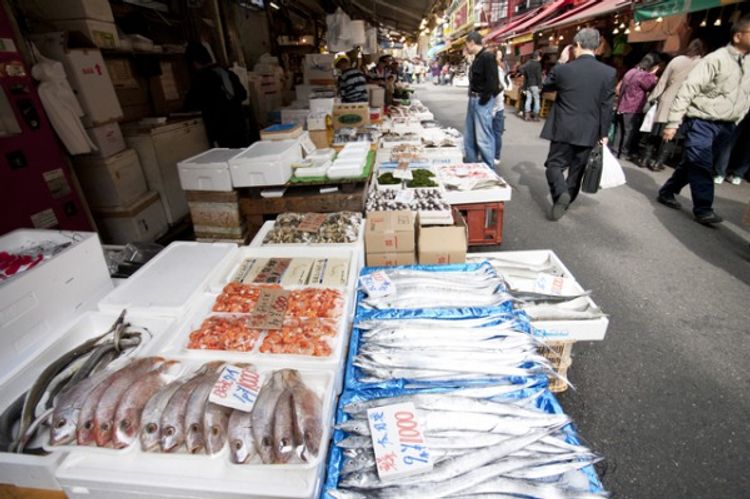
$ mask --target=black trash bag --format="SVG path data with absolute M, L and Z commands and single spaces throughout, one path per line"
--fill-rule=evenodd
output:
M 601 144 L 597 144 L 591 151 L 583 176 L 581 190 L 586 193 L 593 194 L 598 192 L 601 180 L 603 168 L 603 153 Z

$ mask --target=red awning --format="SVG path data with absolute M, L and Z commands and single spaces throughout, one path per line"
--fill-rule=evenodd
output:
M 537 8 L 523 14 L 517 17 L 511 19 L 511 21 L 501 26 L 487 35 L 485 39 L 488 43 L 500 36 L 526 20 L 536 15 L 542 8 Z
M 633 2 L 628 0 L 595 0 L 594 2 L 590 2 L 570 11 L 564 15 L 550 20 L 539 26 L 539 30 L 553 29 L 580 23 L 600 17 L 627 8 L 632 8 Z
M 547 19 L 555 13 L 559 9 L 571 3 L 574 0 L 555 0 L 544 6 L 535 16 L 534 16 L 515 26 L 511 29 L 506 31 L 502 34 L 502 38 L 508 38 L 513 35 L 517 34 L 521 34 L 529 30 L 541 22 Z

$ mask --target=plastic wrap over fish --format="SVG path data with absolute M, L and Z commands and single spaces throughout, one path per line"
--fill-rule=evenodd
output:
M 351 390 L 345 390 L 340 397 L 336 415 L 336 423 L 340 424 L 349 420 L 351 416 L 343 409 L 348 405 L 354 402 L 421 394 L 451 394 L 455 389 L 436 388 L 416 390 L 380 389 L 363 391 Z M 555 397 L 550 391 L 533 384 L 534 380 L 527 380 L 524 384 L 519 384 L 517 390 L 504 393 L 501 397 L 505 400 L 517 400 L 533 398 L 535 407 L 545 413 L 552 415 L 563 415 L 564 411 Z M 350 434 L 338 428 L 333 435 L 333 444 L 329 452 L 326 476 L 321 497 L 328 499 L 333 499 L 332 491 L 338 488 L 346 459 L 344 449 L 338 445 Z M 605 494 L 604 489 L 592 465 L 587 465 L 579 470 L 588 479 L 588 491 L 594 494 Z M 575 446 L 582 446 L 581 442 L 573 425 L 569 423 L 560 429 L 566 443 Z

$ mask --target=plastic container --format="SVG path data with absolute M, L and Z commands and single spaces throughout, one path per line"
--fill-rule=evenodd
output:
M 317 149 L 309 154 L 307 155 L 306 159 L 311 161 L 315 164 L 322 164 L 326 162 L 333 161 L 336 155 L 336 151 L 331 148 L 325 148 L 323 149 Z
M 176 242 L 171 244 L 151 260 L 124 283 L 99 302 L 99 310 L 118 313 L 125 308 L 134 313 L 146 314 L 154 316 L 181 317 L 187 312 L 196 297 L 200 295 L 217 270 L 223 267 L 237 251 L 236 245 L 228 243 L 210 243 Z
M 300 168 L 295 169 L 294 176 L 301 179 L 308 178 L 322 177 L 326 176 L 328 170 L 331 166 L 331 161 L 324 162 L 326 163 L 315 166 Z
M 213 191 L 232 191 L 232 182 L 229 165 L 229 160 L 241 153 L 243 149 L 214 148 L 182 161 L 178 163 L 179 176 L 181 185 L 184 190 Z
M 24 364 L 18 359 L 31 359 L 34 353 L 56 341 L 55 332 L 64 324 L 83 312 L 96 308 L 96 302 L 108 293 L 113 287 L 100 242 L 96 233 L 25 229 L 20 229 L 0 236 L 0 251 L 16 253 L 40 244 L 69 245 L 47 260 L 0 283 L 0 344 L 5 345 L 0 351 L 0 383 L 12 374 Z
M 330 179 L 352 178 L 362 176 L 365 165 L 365 159 L 344 159 L 337 159 L 329 169 L 327 175 Z
M 604 339 L 609 323 L 608 316 L 594 319 L 582 320 L 567 320 L 531 321 L 532 326 L 544 330 L 546 338 L 553 341 L 596 341 Z M 575 279 L 573 275 L 552 250 L 532 250 L 526 251 L 492 252 L 471 255 L 471 260 L 479 260 L 493 257 L 530 264 L 541 264 L 545 262 L 551 262 L 557 275 L 569 278 L 568 287 L 562 290 L 563 294 L 570 295 L 583 293 L 584 289 Z M 523 291 L 534 291 L 535 279 L 509 279 L 510 286 Z M 592 307 L 599 308 L 590 297 L 586 299 Z
M 57 323 L 57 327 L 49 330 L 46 339 L 51 341 L 35 343 L 35 348 L 16 355 L 12 361 L 13 371 L 11 376 L 5 376 L 0 384 L 0 407 L 6 408 L 23 393 L 28 390 L 43 370 L 61 355 L 87 340 L 103 333 L 112 325 L 119 315 L 94 312 L 86 312 L 71 321 Z M 0 452 L 0 483 L 6 483 L 18 486 L 45 489 L 61 489 L 55 477 L 56 470 L 70 448 L 66 446 L 45 456 Z M 130 315 L 126 318 L 134 325 L 147 328 L 157 338 L 168 331 L 175 324 L 172 320 Z M 149 346 L 150 340 L 148 335 L 143 335 L 144 343 L 132 351 L 131 356 L 142 352 Z M 5 351 L 10 351 L 6 336 L 2 336 Z
M 504 202 L 494 202 L 490 203 L 464 204 L 455 206 L 464 217 L 466 221 L 468 229 L 468 246 L 494 245 L 498 245 L 502 243 L 503 218 L 504 206 Z
M 229 160 L 232 182 L 235 187 L 271 186 L 285 184 L 292 176 L 292 163 L 302 159 L 301 148 L 298 142 L 294 140 L 284 140 L 282 141 L 259 141 Z
M 126 452 L 104 452 L 96 453 L 71 451 L 56 471 L 57 479 L 68 497 L 95 499 L 150 497 L 233 498 L 310 498 L 318 496 L 322 485 L 335 408 L 332 372 L 299 370 L 304 382 L 321 397 L 323 434 L 319 455 L 310 463 L 265 465 L 261 464 L 234 464 L 230 462 L 228 446 L 214 456 L 189 454 L 185 452 L 169 453 L 143 452 L 138 445 L 131 446 Z M 194 370 L 205 361 L 225 358 L 222 352 L 205 352 L 204 357 L 184 361 L 187 368 Z M 271 368 L 265 365 L 255 364 L 261 375 L 270 375 Z

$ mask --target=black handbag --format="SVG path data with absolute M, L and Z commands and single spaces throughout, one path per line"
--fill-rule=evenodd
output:
M 581 190 L 586 193 L 593 194 L 598 192 L 601 180 L 603 168 L 603 153 L 601 144 L 597 144 L 592 150 L 589 156 L 583 176 Z

